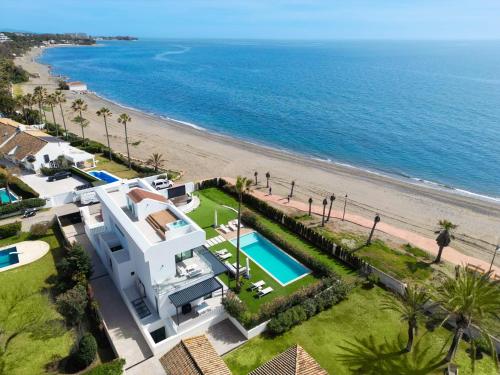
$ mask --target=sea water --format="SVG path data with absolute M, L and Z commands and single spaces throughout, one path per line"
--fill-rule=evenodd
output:
M 51 65 L 54 73 L 86 82 L 90 90 L 121 104 L 195 125 L 205 129 L 257 143 L 300 153 L 310 157 L 328 160 L 393 175 L 424 181 L 500 198 L 500 41 L 259 41 L 141 40 L 136 42 L 99 42 L 101 46 L 47 49 L 40 61 Z

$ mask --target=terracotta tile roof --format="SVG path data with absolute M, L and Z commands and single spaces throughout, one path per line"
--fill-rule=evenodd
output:
M 5 118 L 0 118 L 0 145 L 2 144 L 12 136 L 16 133 L 18 127 L 16 122 L 12 120 Z
M 39 152 L 47 143 L 47 141 L 26 132 L 19 132 L 12 138 L 0 148 L 0 152 L 6 154 L 13 156 L 17 160 L 22 161 L 27 155 L 33 155 Z
M 161 356 L 160 361 L 165 370 L 167 375 L 231 375 L 230 371 L 220 356 L 216 352 L 205 335 L 201 335 L 183 340 L 162 357 Z
M 328 374 L 300 345 L 294 345 L 279 355 L 264 364 L 253 371 L 248 374 L 250 375 L 328 375 Z
M 155 193 L 139 188 L 135 188 L 131 190 L 126 194 L 131 198 L 133 202 L 138 203 L 147 198 L 163 202 L 167 202 L 167 198 L 162 195 Z

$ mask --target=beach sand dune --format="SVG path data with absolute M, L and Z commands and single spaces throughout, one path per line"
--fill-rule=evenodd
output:
M 110 122 L 111 144 L 115 150 L 125 153 L 123 127 L 115 121 L 119 114 L 125 112 L 133 118 L 128 128 L 130 142 L 140 141 L 140 145 L 131 147 L 132 157 L 145 160 L 154 152 L 162 153 L 167 161 L 168 168 L 182 170 L 186 181 L 220 176 L 253 175 L 254 171 L 258 171 L 260 180 L 265 182 L 265 172 L 271 172 L 273 193 L 286 196 L 290 188 L 290 181 L 296 180 L 295 195 L 297 199 L 307 200 L 310 196 L 318 202 L 333 192 L 339 197 L 335 204 L 338 210 L 343 204 L 343 195 L 349 194 L 348 211 L 368 217 L 378 212 L 384 221 L 398 227 L 411 230 L 431 238 L 435 237 L 436 224 L 439 219 L 445 218 L 459 225 L 453 246 L 458 250 L 486 261 L 490 261 L 496 239 L 500 232 L 500 204 L 408 182 L 326 162 L 316 160 L 256 145 L 196 129 L 187 125 L 122 107 L 90 93 L 80 94 L 66 92 L 67 102 L 65 106 L 65 113 L 69 129 L 78 134 L 82 133 L 79 127 L 67 119 L 75 117 L 70 108 L 71 102 L 79 96 L 89 104 L 85 117 L 91 122 L 85 131 L 87 137 L 105 143 L 105 132 L 102 120 L 94 113 L 104 105 L 114 113 Z M 42 49 L 35 48 L 29 53 L 17 59 L 17 63 L 31 73 L 38 73 L 41 78 L 35 78 L 23 86 L 24 92 L 30 92 L 36 85 L 45 85 L 50 92 L 56 89 L 57 79 L 50 77 L 48 67 L 35 61 Z M 58 115 L 57 120 L 62 123 Z

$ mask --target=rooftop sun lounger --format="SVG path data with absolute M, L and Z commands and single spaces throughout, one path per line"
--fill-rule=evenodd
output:
M 273 288 L 272 287 L 268 287 L 258 292 L 257 296 L 260 298 L 272 292 L 273 290 Z
M 261 280 L 254 283 L 251 283 L 250 291 L 251 290 L 253 290 L 258 289 L 265 285 L 265 281 Z

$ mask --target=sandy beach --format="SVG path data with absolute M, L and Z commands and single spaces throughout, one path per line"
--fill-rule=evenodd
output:
M 84 116 L 91 122 L 85 131 L 87 137 L 105 143 L 105 132 L 102 120 L 95 114 L 98 109 L 106 105 L 114 115 L 110 122 L 111 145 L 116 151 L 125 152 L 123 127 L 115 121 L 119 114 L 126 112 L 133 118 L 128 128 L 130 142 L 140 141 L 140 145 L 131 147 L 131 153 L 134 158 L 146 159 L 154 152 L 162 153 L 167 162 L 166 167 L 184 172 L 183 179 L 188 181 L 220 176 L 253 175 L 257 170 L 261 181 L 265 181 L 265 172 L 270 171 L 273 194 L 288 195 L 291 180 L 296 180 L 295 194 L 297 199 L 305 201 L 311 196 L 317 202 L 334 192 L 339 198 L 335 203 L 336 209 L 340 209 L 344 203 L 343 197 L 348 193 L 349 199 L 346 210 L 369 218 L 378 212 L 384 222 L 434 239 L 437 220 L 445 218 L 459 225 L 452 246 L 463 253 L 490 262 L 497 238 L 500 234 L 500 203 L 429 187 L 356 169 L 316 160 L 252 144 L 235 139 L 203 131 L 172 120 L 168 120 L 119 106 L 92 93 L 80 94 L 65 92 L 67 100 L 65 107 L 66 122 L 70 131 L 81 134 L 80 128 L 68 119 L 75 117 L 70 108 L 71 102 L 79 96 L 88 103 L 88 110 Z M 35 86 L 44 85 L 50 93 L 57 88 L 57 79 L 50 76 L 49 67 L 34 61 L 43 49 L 35 48 L 29 53 L 17 59 L 16 63 L 22 66 L 30 73 L 37 73 L 41 76 L 23 85 L 24 93 L 32 91 Z M 56 120 L 62 124 L 58 110 Z M 499 256 L 495 264 L 500 265 Z

